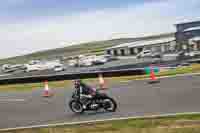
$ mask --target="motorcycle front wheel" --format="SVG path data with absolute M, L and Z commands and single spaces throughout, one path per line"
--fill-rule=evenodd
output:
M 84 110 L 82 104 L 83 103 L 79 103 L 81 102 L 75 100 L 71 100 L 69 103 L 69 106 L 71 110 L 75 113 L 80 114 L 84 112 Z
M 109 112 L 115 112 L 117 108 L 117 104 L 114 99 L 110 98 L 106 98 L 105 100 L 104 98 L 104 109 Z

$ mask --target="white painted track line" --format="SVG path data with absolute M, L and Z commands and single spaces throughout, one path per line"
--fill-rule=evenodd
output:
M 26 100 L 24 99 L 3 99 L 5 98 L 1 99 L 0 97 L 0 102 L 24 102 Z

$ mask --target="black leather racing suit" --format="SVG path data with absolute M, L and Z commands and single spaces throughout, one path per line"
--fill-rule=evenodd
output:
M 86 105 L 90 103 L 89 102 L 93 97 L 94 93 L 95 95 L 95 90 L 89 86 L 83 83 L 79 83 L 81 84 L 78 86 L 76 86 L 77 92 L 77 96 L 78 94 L 79 99 L 83 105 L 88 106 Z

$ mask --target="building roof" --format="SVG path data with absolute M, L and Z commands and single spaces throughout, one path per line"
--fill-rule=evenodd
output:
M 130 45 L 134 44 L 135 42 L 139 42 L 137 41 L 129 43 L 124 43 L 111 47 L 106 49 L 114 49 L 119 48 L 128 47 Z
M 198 27 L 192 27 L 184 30 L 184 32 L 188 31 L 199 30 L 200 30 L 200 26 L 196 26 Z
M 145 41 L 137 42 L 135 44 L 128 46 L 129 48 L 136 47 L 144 46 L 156 44 L 160 44 L 169 42 L 174 41 L 175 41 L 175 37 L 169 37 L 165 38 L 157 39 Z
M 190 39 L 192 41 L 200 41 L 200 36 L 197 36 Z
M 200 20 L 194 20 L 192 21 L 182 21 L 175 24 L 173 25 L 178 25 L 189 24 L 196 23 L 200 23 Z
M 165 43 L 173 41 L 175 41 L 175 37 L 164 37 L 166 38 L 162 38 L 150 40 L 145 40 L 137 41 L 129 43 L 125 43 L 109 48 L 110 49 L 122 48 L 127 47 L 128 48 L 137 47 L 149 45 L 158 44 Z

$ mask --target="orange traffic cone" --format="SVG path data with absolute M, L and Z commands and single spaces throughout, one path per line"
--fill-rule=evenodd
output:
M 105 81 L 102 74 L 99 74 L 99 80 L 100 88 L 103 89 L 107 89 Z
M 44 82 L 45 86 L 44 84 L 45 88 L 44 89 L 43 97 L 49 97 L 53 95 L 53 94 L 50 90 L 48 85 L 48 81 L 46 79 Z
M 151 80 L 156 80 L 157 79 L 155 75 L 154 70 L 151 70 L 150 74 Z
M 150 83 L 149 81 L 150 84 L 154 83 L 158 83 L 159 81 L 156 76 L 153 69 L 151 69 L 150 72 Z

